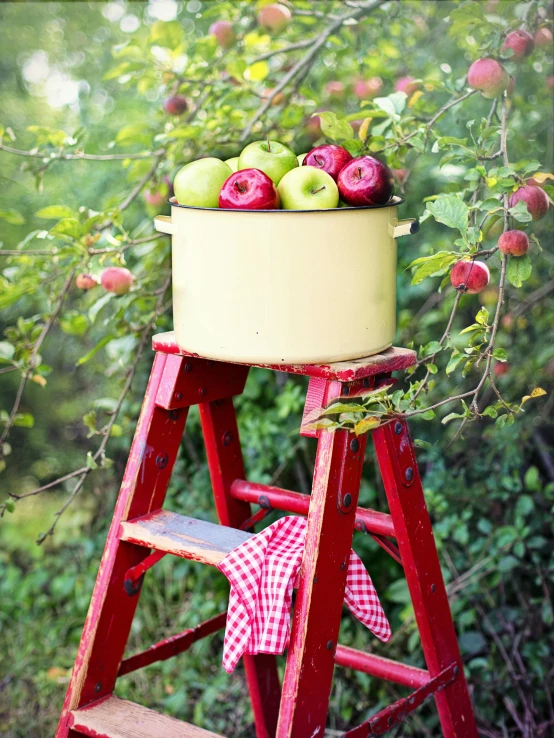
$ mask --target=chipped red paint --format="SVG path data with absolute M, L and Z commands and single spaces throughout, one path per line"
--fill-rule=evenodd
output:
M 396 683 L 413 688 L 422 686 L 431 680 L 428 671 L 369 653 L 365 653 L 355 649 L 339 645 L 335 655 L 335 663 L 346 668 L 350 668 Z
M 426 505 L 412 442 L 406 422 L 400 422 L 400 429 L 395 423 L 379 427 L 372 432 L 377 457 L 394 525 L 428 670 L 432 680 L 453 663 L 458 668 L 459 676 L 435 697 L 443 733 L 446 738 L 472 738 L 477 736 L 477 729 L 465 678 L 460 654 L 430 520 Z
M 246 366 L 254 366 L 287 373 L 330 379 L 336 379 L 343 382 L 350 382 L 370 376 L 398 371 L 408 368 L 416 363 L 416 352 L 408 349 L 392 347 L 379 354 L 352 360 L 325 364 L 250 364 Z M 173 331 L 154 336 L 152 345 L 155 351 L 176 355 L 195 357 L 199 358 L 197 354 L 189 354 L 183 351 L 177 346 Z
M 409 714 L 419 707 L 429 697 L 434 694 L 438 696 L 445 686 L 452 683 L 457 679 L 458 667 L 453 662 L 438 675 L 422 686 L 408 697 L 400 699 L 357 727 L 345 733 L 342 738 L 366 738 L 386 733 L 401 722 Z M 460 738 L 473 735 L 470 731 L 472 726 L 468 726 L 468 731 L 454 734 Z
M 158 661 L 165 660 L 188 650 L 193 643 L 225 627 L 227 613 L 224 612 L 194 627 L 156 643 L 149 648 L 122 661 L 118 675 L 121 676 Z
M 308 513 L 310 502 L 310 496 L 300 493 L 280 488 L 247 481 L 243 479 L 236 479 L 231 486 L 230 493 L 234 498 L 261 505 L 265 505 L 266 499 L 271 508 L 304 515 Z M 356 529 L 369 531 L 387 536 L 394 536 L 394 528 L 391 516 L 375 510 L 357 507 L 355 518 Z

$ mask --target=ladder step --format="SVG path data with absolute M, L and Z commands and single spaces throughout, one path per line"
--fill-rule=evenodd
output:
M 72 711 L 71 715 L 73 720 L 72 729 L 80 734 L 97 738 L 222 738 L 224 737 L 168 716 L 162 715 L 150 709 L 132 702 L 111 695 L 88 706 Z
M 164 510 L 159 510 L 155 512 L 120 524 L 119 537 L 123 540 L 146 547 L 210 565 L 215 566 L 229 553 L 235 548 L 249 538 L 251 534 L 232 528 L 199 520 Z

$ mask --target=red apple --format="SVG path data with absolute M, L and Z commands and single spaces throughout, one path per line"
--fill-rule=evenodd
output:
M 336 99 L 343 99 L 345 95 L 345 87 L 343 83 L 339 81 L 330 81 L 326 84 L 325 89 L 329 97 Z
M 381 91 L 383 87 L 383 82 L 381 78 L 377 77 L 373 77 L 368 80 L 359 79 L 354 83 L 353 88 L 354 95 L 360 99 L 370 99 L 376 97 Z
M 514 318 L 512 314 L 510 313 L 506 313 L 501 319 L 501 323 L 502 327 L 509 331 L 513 326 L 514 322 Z
M 167 201 L 169 194 L 164 181 L 164 187 L 162 188 L 146 189 L 144 195 L 145 201 L 150 205 L 154 207 L 160 207 Z
M 131 288 L 134 281 L 134 276 L 128 269 L 121 267 L 109 267 L 104 269 L 101 275 L 101 284 L 106 291 L 121 295 L 128 293 Z
M 325 144 L 314 148 L 304 157 L 303 165 L 316 167 L 322 169 L 329 174 L 336 181 L 341 170 L 353 157 L 347 150 L 340 146 L 333 144 Z
M 404 169 L 393 169 L 392 171 L 395 178 L 401 185 L 405 180 L 408 174 L 408 170 Z
M 529 185 L 520 188 L 510 196 L 509 203 L 509 207 L 514 207 L 518 202 L 522 201 L 527 204 L 527 208 L 533 220 L 540 220 L 545 216 L 549 208 L 549 198 L 542 188 Z
M 394 188 L 392 172 L 383 162 L 369 155 L 365 155 L 351 160 L 340 171 L 337 182 L 341 198 L 347 204 L 353 206 L 373 206 L 382 205 L 388 202 L 392 196 Z
M 510 366 L 507 362 L 496 362 L 494 366 L 494 375 L 497 377 L 501 377 L 509 372 Z
M 515 90 L 516 86 L 516 82 L 514 77 L 510 75 L 510 80 L 506 91 L 508 96 L 512 95 Z
M 509 75 L 502 65 L 494 59 L 487 58 L 483 58 L 474 62 L 470 67 L 468 73 L 468 82 L 471 87 L 480 91 L 485 98 L 491 99 L 497 97 L 508 88 L 510 80 Z
M 350 121 L 350 125 L 351 125 L 354 132 L 356 134 L 358 133 L 364 120 L 365 119 L 357 119 L 353 121 Z
M 214 36 L 219 46 L 225 49 L 230 48 L 236 40 L 236 35 L 231 22 L 223 20 L 219 20 L 212 24 L 209 30 L 210 34 Z
M 270 33 L 280 33 L 288 26 L 292 18 L 291 11 L 286 6 L 279 4 L 270 4 L 261 8 L 258 13 L 258 22 L 261 27 Z
M 535 35 L 534 40 L 536 47 L 546 47 L 552 49 L 553 45 L 553 35 L 549 28 L 543 27 L 538 29 Z
M 77 288 L 84 290 L 90 290 L 98 285 L 98 279 L 91 274 L 87 274 L 81 273 L 76 278 L 75 283 Z
M 484 262 L 474 261 L 458 261 L 454 266 L 450 275 L 451 284 L 458 290 L 472 294 L 480 293 L 488 284 L 490 277 L 490 273 L 487 266 Z
M 509 49 L 513 50 L 513 54 L 510 58 L 511 61 L 519 62 L 531 54 L 534 48 L 534 40 L 532 35 L 525 30 L 519 29 L 508 34 L 502 47 L 502 51 L 504 52 Z
M 395 91 L 399 91 L 404 92 L 408 95 L 410 95 L 419 88 L 419 83 L 415 82 L 410 76 L 404 76 L 397 79 L 394 87 Z
M 266 210 L 278 209 L 280 205 L 280 200 L 278 192 L 271 178 L 259 169 L 249 168 L 234 173 L 224 182 L 219 195 L 219 208 L 231 209 Z
M 511 230 L 503 233 L 498 240 L 498 246 L 501 253 L 514 256 L 521 256 L 527 252 L 529 248 L 529 240 L 527 235 L 525 232 L 517 230 Z
M 546 85 L 547 89 L 554 89 L 554 76 L 550 76 L 546 78 Z
M 306 121 L 306 129 L 309 136 L 311 140 L 316 140 L 322 136 L 322 131 L 321 126 L 320 119 L 318 115 L 314 115 Z
M 164 108 L 165 112 L 171 115 L 180 115 L 186 111 L 188 106 L 187 100 L 183 95 L 177 94 L 169 97 L 164 100 Z

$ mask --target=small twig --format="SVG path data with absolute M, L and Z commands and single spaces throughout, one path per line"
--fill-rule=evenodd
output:
M 297 50 L 309 47 L 313 43 L 313 39 L 308 39 L 300 42 L 288 45 L 288 46 L 277 49 L 271 51 L 261 55 L 255 58 L 251 63 L 252 64 L 266 60 L 280 54 L 286 54 L 291 52 Z
M 127 160 L 133 160 L 151 158 L 159 155 L 161 151 L 139 153 L 95 155 L 82 152 L 70 154 L 56 154 L 48 152 L 41 153 L 33 150 L 21 150 L 10 147 L 0 143 L 0 151 L 4 151 L 12 154 L 34 158 L 45 159 L 52 161 L 58 160 L 63 161 L 81 160 L 100 161 Z

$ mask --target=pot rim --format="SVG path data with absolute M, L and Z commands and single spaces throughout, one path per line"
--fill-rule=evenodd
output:
M 371 210 L 395 207 L 405 202 L 404 198 L 394 195 L 387 203 L 382 205 L 333 208 L 296 210 L 286 209 L 264 209 L 214 208 L 182 205 L 174 201 L 174 196 L 167 201 L 171 206 L 184 209 L 199 210 L 224 213 L 263 213 L 267 214 L 288 213 L 312 213 L 349 212 L 363 210 Z

